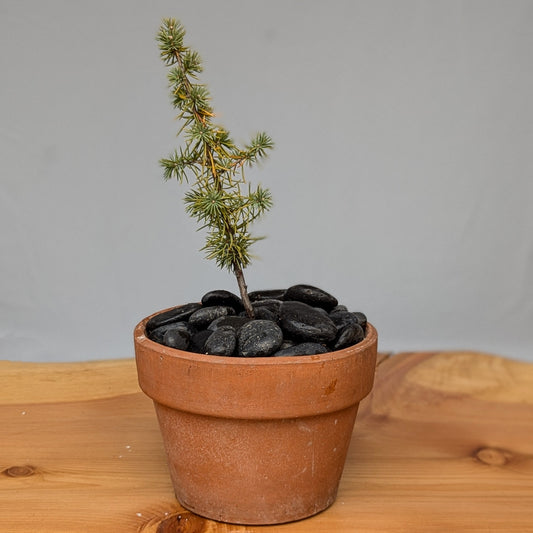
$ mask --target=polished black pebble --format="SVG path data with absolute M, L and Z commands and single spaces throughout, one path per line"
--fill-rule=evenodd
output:
M 364 339 L 365 335 L 363 327 L 359 324 L 348 324 L 341 329 L 338 334 L 332 346 L 334 350 L 339 350 L 358 343 Z
M 332 309 L 338 305 L 338 301 L 335 297 L 323 290 L 310 285 L 299 284 L 291 287 L 285 292 L 284 300 L 289 301 L 293 300 L 302 302 L 314 307 L 320 307 L 329 312 Z
M 162 344 L 169 347 L 181 350 L 187 350 L 189 347 L 191 336 L 189 332 L 185 329 L 177 327 L 179 328 L 171 328 L 167 330 L 164 336 Z
M 183 321 L 187 321 L 191 315 L 202 307 L 200 303 L 191 303 L 176 307 L 158 314 L 149 319 L 146 325 L 146 332 L 149 333 L 158 327 L 177 322 Z
M 269 299 L 274 299 L 283 300 L 285 295 L 286 291 L 285 289 L 273 289 L 271 290 L 266 290 L 254 291 L 249 293 L 249 297 L 250 301 L 254 302 Z
M 255 319 L 270 320 L 276 322 L 280 319 L 279 318 L 280 309 L 282 301 L 275 299 L 264 299 L 252 303 Z
M 367 318 L 365 314 L 361 312 L 354 312 L 354 314 L 357 318 L 358 319 L 358 323 L 365 329 L 367 324 Z
M 287 356 L 308 355 L 314 355 L 328 352 L 328 349 L 324 345 L 317 343 L 307 342 L 294 345 L 278 351 L 274 353 L 275 357 Z
M 235 330 L 232 326 L 219 326 L 207 339 L 205 343 L 204 348 L 206 354 L 224 356 L 232 356 L 236 348 L 237 340 Z
M 215 290 L 207 293 L 202 297 L 201 302 L 204 307 L 213 306 L 227 306 L 233 308 L 236 313 L 238 313 L 243 310 L 243 306 L 242 301 L 238 296 L 231 292 L 226 290 Z
M 216 319 L 223 316 L 233 315 L 236 313 L 232 307 L 224 306 L 211 306 L 209 307 L 203 307 L 194 312 L 189 318 L 189 323 L 199 329 L 205 328 L 212 322 Z
M 293 346 L 297 344 L 294 340 L 284 338 L 284 339 L 281 346 L 280 345 L 280 350 L 282 350 Z
M 348 308 L 344 305 L 339 304 L 332 309 L 331 308 L 330 314 L 336 313 L 339 312 L 343 312 L 348 311 Z
M 309 342 L 326 343 L 332 341 L 337 336 L 337 328 L 331 319 L 313 307 L 301 302 L 295 301 L 284 301 L 281 307 L 280 314 L 280 326 L 288 338 L 292 338 L 304 342 Z
M 223 316 L 216 319 L 210 323 L 207 329 L 212 331 L 216 331 L 220 327 L 229 326 L 233 327 L 235 331 L 238 331 L 241 327 L 252 319 L 245 316 Z
M 260 320 L 268 320 L 273 322 L 277 322 L 279 318 L 279 315 L 273 312 L 269 309 L 266 307 L 261 307 L 254 309 L 254 318 Z
M 196 353 L 205 354 L 205 343 L 210 336 L 213 332 L 210 330 L 204 329 L 206 330 L 201 330 L 194 334 L 191 338 L 189 347 L 189 351 Z
M 147 335 L 149 339 L 159 343 L 163 343 L 164 337 L 168 330 L 175 329 L 181 329 L 187 332 L 191 337 L 197 330 L 187 322 L 183 321 L 172 323 L 160 326 L 150 331 Z
M 279 326 L 274 322 L 267 320 L 253 320 L 244 325 L 239 331 L 238 338 L 237 355 L 243 357 L 262 357 L 269 356 L 278 350 L 283 341 L 283 333 Z
M 347 311 L 339 311 L 335 313 L 330 313 L 330 318 L 335 324 L 339 330 L 345 326 L 349 324 L 359 324 L 359 319 L 355 313 Z
M 314 309 L 321 313 L 324 317 L 325 316 L 329 317 L 329 313 L 323 308 L 314 306 Z
M 276 299 L 264 299 L 252 303 L 252 307 L 255 309 L 266 308 L 278 315 L 281 307 L 282 300 Z

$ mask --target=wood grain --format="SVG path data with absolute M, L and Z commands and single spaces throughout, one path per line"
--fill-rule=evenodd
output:
M 279 526 L 249 527 L 228 525 L 202 519 L 183 510 L 174 499 L 152 404 L 138 389 L 133 360 L 62 364 L 0 363 L 0 531 L 8 533 L 33 532 L 43 533 L 140 532 L 146 533 L 339 532 L 533 532 L 533 365 L 472 352 L 404 353 L 381 359 L 373 392 L 361 405 L 337 501 L 330 509 L 309 520 Z

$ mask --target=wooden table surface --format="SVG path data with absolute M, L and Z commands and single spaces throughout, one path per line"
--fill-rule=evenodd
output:
M 379 532 L 533 532 L 533 365 L 472 352 L 401 353 L 381 360 L 372 394 L 361 405 L 337 501 L 331 508 L 312 518 L 291 524 L 260 527 L 234 526 L 203 519 L 183 510 L 175 500 L 168 475 L 164 452 L 152 404 L 139 390 L 133 359 L 84 363 L 46 364 L 0 362 L 0 532 L 5 533 L 40 533 L 141 532 L 145 533 L 272 532 L 288 533 Z

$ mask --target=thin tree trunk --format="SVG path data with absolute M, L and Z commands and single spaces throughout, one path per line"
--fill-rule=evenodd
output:
M 238 265 L 234 263 L 233 270 L 236 277 L 239 289 L 244 308 L 247 316 L 252 319 L 255 317 L 253 308 L 247 292 L 247 287 L 244 276 L 242 268 Z

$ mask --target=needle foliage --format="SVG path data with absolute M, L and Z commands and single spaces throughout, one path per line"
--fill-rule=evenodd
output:
M 173 107 L 177 110 L 181 126 L 178 134 L 184 141 L 169 157 L 161 160 L 165 180 L 176 179 L 182 184 L 185 180 L 191 187 L 184 197 L 187 213 L 197 220 L 201 229 L 207 230 L 204 249 L 207 258 L 215 260 L 219 267 L 231 271 L 236 275 L 242 299 L 249 317 L 254 315 L 249 302 L 243 270 L 251 262 L 250 247 L 258 238 L 250 235 L 249 226 L 272 206 L 271 193 L 260 185 L 254 188 L 245 180 L 244 169 L 262 160 L 273 147 L 273 140 L 265 133 L 259 133 L 242 147 L 236 145 L 229 132 L 222 126 L 214 123 L 215 114 L 212 107 L 210 94 L 205 84 L 199 83 L 198 76 L 202 71 L 202 62 L 198 53 L 184 44 L 185 30 L 180 22 L 170 17 L 162 21 L 157 37 L 161 57 L 168 69 L 168 77 Z

